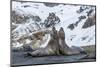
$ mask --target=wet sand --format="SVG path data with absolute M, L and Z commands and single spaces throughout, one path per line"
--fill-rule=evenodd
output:
M 38 65 L 43 64 L 49 64 L 62 63 L 67 63 L 78 62 L 85 61 L 83 62 L 88 61 L 95 61 L 95 59 L 94 59 L 88 58 L 90 59 L 86 58 L 88 56 L 85 54 L 76 55 L 66 56 L 50 56 L 38 57 L 34 57 L 27 55 L 27 52 L 21 52 L 23 51 L 19 52 L 20 51 L 14 52 L 12 50 L 11 57 L 11 64 L 12 66 L 16 66 L 29 65 L 36 65 L 40 64 Z

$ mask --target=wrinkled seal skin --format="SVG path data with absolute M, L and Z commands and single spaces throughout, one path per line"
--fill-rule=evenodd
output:
M 59 50 L 59 45 L 57 32 L 54 26 L 52 29 L 52 32 L 50 34 L 51 38 L 49 42 L 48 41 L 48 45 L 44 48 L 41 48 L 32 52 L 33 53 L 28 53 L 31 54 L 33 56 L 40 56 L 53 55 L 60 55 Z
M 80 54 L 80 51 L 76 49 L 76 50 L 73 49 L 68 46 L 65 41 L 65 33 L 62 27 L 60 29 L 57 33 L 57 31 L 54 26 L 52 29 L 52 32 L 50 34 L 51 38 L 49 42 L 48 41 L 48 45 L 44 48 L 41 48 L 29 53 L 30 55 L 35 56 L 40 56 L 53 55 L 67 55 Z

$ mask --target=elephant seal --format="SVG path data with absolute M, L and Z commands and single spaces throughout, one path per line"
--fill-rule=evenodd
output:
M 50 41 L 49 41 L 47 46 L 43 48 L 41 48 L 30 53 L 29 54 L 33 56 L 41 56 L 54 55 L 60 55 L 59 50 L 59 45 L 58 38 L 57 31 L 54 26 L 52 29 L 52 32 L 50 34 L 51 38 L 50 36 Z
M 61 54 L 66 55 L 67 55 L 80 54 L 80 50 L 76 49 L 75 50 L 67 45 L 65 41 L 65 33 L 62 27 L 61 27 L 58 33 L 59 39 L 60 51 Z

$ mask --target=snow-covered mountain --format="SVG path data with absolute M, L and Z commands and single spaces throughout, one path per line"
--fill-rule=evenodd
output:
M 61 28 L 59 27 L 63 27 L 65 32 L 66 39 L 65 39 L 67 44 L 70 46 L 82 46 L 91 45 L 95 45 L 95 6 L 77 5 L 58 4 L 42 3 L 26 2 L 19 2 L 13 1 L 12 4 L 12 39 L 13 39 L 12 43 L 13 45 L 16 44 L 15 46 L 18 46 L 20 44 L 20 46 L 24 44 L 22 42 L 22 44 L 18 42 L 15 40 L 19 40 L 22 36 L 26 36 L 27 37 L 31 36 L 31 34 L 36 32 L 37 31 L 42 31 L 40 30 L 45 31 L 50 30 L 52 26 L 55 26 L 58 31 Z M 54 18 L 52 19 L 52 23 L 50 23 L 51 21 L 49 18 L 50 18 L 50 14 L 51 14 L 51 18 Z M 27 43 L 30 43 L 30 40 L 27 40 Z M 48 34 L 45 36 L 43 36 L 48 38 L 47 35 L 49 36 Z M 42 44 L 46 44 L 48 42 L 44 41 L 47 42 Z M 45 37 L 44 40 L 46 40 Z

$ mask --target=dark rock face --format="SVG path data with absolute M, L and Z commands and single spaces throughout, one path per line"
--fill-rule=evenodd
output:
M 60 21 L 59 17 L 54 14 L 56 13 L 49 13 L 49 17 L 48 15 L 47 19 L 45 19 L 44 23 L 45 27 L 52 27 L 56 24 L 60 22 Z
M 80 8 L 77 12 L 77 13 L 81 13 L 87 9 L 89 9 L 89 7 L 84 6 L 80 6 Z
M 33 20 L 37 22 L 40 22 L 41 20 L 42 19 L 38 16 L 33 16 Z
M 82 28 L 87 28 L 92 26 L 95 25 L 96 21 L 95 19 L 95 15 L 91 17 L 88 17 L 88 18 L 84 24 Z
M 75 28 L 74 24 L 71 24 L 67 27 L 72 30 Z
M 85 10 L 88 18 L 82 28 L 87 28 L 91 26 L 95 25 L 95 15 L 92 16 L 92 15 L 95 10 L 95 8 L 87 6 L 81 6 L 79 10 L 76 12 L 79 13 L 85 12 Z M 79 21 L 77 21 L 76 25 L 77 27 L 77 25 L 81 20 L 87 18 L 84 16 L 80 16 L 79 19 Z M 87 10 L 88 11 L 86 11 L 86 10 Z
M 60 4 L 54 3 L 44 3 L 45 6 L 50 7 L 58 6 Z
M 31 18 L 32 18 L 33 21 L 40 22 L 41 20 L 42 19 L 38 16 L 28 15 L 23 15 L 25 14 L 22 15 L 15 11 L 12 11 L 12 17 L 11 15 L 12 22 L 17 23 L 15 24 L 20 24 L 24 23 Z
M 90 16 L 91 14 L 94 10 L 92 9 L 87 12 L 87 16 Z
M 87 19 L 82 27 L 83 28 L 87 28 L 92 26 L 95 25 L 96 22 L 95 15 L 88 17 L 88 19 Z M 80 16 L 78 21 L 75 22 L 77 23 L 73 23 L 68 26 L 69 29 L 72 30 L 77 26 L 78 26 L 79 22 L 86 18 L 86 16 Z
M 79 18 L 79 21 L 86 18 L 86 16 L 82 15 L 84 16 L 80 16 Z
M 78 21 L 75 22 L 77 23 L 73 23 L 68 26 L 68 28 L 72 30 L 76 27 L 78 26 L 79 22 L 86 18 L 86 16 L 80 16 L 79 18 L 78 16 Z

